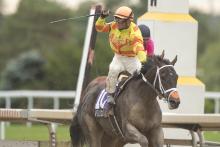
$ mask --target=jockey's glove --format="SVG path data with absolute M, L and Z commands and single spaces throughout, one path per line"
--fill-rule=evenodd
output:
M 142 63 L 146 62 L 147 58 L 147 56 L 145 52 L 146 51 L 138 51 L 137 56 L 141 63 Z
M 101 14 L 101 18 L 103 18 L 103 19 L 109 16 L 110 12 L 109 10 L 102 10 Z

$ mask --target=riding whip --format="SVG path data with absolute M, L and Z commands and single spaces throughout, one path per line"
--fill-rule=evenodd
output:
M 69 20 L 75 20 L 81 18 L 88 17 L 101 15 L 101 13 L 96 13 L 98 14 L 92 14 L 81 16 L 69 18 L 61 19 L 49 22 L 52 24 L 52 23 L 56 23 Z
M 97 14 L 93 14 L 85 15 L 76 17 L 61 19 L 49 22 L 52 24 L 52 23 L 56 23 L 69 20 L 74 20 L 86 17 L 97 16 L 101 15 L 103 13 L 95 13 Z M 111 13 L 109 10 L 108 13 Z

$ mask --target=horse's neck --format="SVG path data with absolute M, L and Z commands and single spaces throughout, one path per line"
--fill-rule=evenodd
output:
M 141 79 L 137 79 L 139 80 L 133 80 L 132 83 L 133 83 L 132 86 L 134 88 L 134 92 L 138 99 L 139 98 L 140 98 L 144 100 L 149 101 L 156 100 L 157 95 L 156 94 L 152 88 L 151 86 L 150 86 L 145 82 Z
M 134 113 L 138 113 L 141 112 L 145 114 L 152 114 L 160 112 L 159 109 L 159 105 L 156 98 L 157 96 L 156 94 L 151 87 L 146 84 L 142 79 L 138 79 L 138 80 L 133 79 L 127 86 L 126 91 L 125 89 L 124 94 L 120 95 L 122 96 L 120 100 L 120 97 L 119 99 L 121 106 L 123 106 L 121 111 L 124 112 L 124 109 L 128 111 L 128 115 L 130 115 Z M 127 117 L 127 114 L 125 114 L 125 117 Z M 151 117 L 153 117 L 152 115 Z M 119 108 L 120 110 L 120 107 Z

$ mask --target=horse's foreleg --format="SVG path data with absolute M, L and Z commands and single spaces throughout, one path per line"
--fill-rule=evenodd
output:
M 140 132 L 139 132 L 137 128 L 132 125 L 133 124 L 127 123 L 129 124 L 126 124 L 125 134 L 123 135 L 125 135 L 125 139 L 129 142 L 134 143 L 138 143 L 142 146 L 140 147 L 148 147 L 148 139 Z
M 148 136 L 149 142 L 149 146 L 152 147 L 163 147 L 164 141 L 164 136 L 163 131 L 161 127 L 157 127 L 159 128 L 152 129 L 150 133 L 149 134 L 149 138 Z
M 115 138 L 111 137 L 106 134 L 104 134 L 102 138 L 102 146 L 100 147 L 123 147 L 126 143 L 122 141 L 117 137 Z

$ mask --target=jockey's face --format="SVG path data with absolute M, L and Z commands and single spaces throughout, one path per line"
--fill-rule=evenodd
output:
M 123 19 L 116 17 L 115 16 L 114 20 L 118 25 L 118 29 L 121 30 L 129 28 L 131 22 L 130 19 Z

